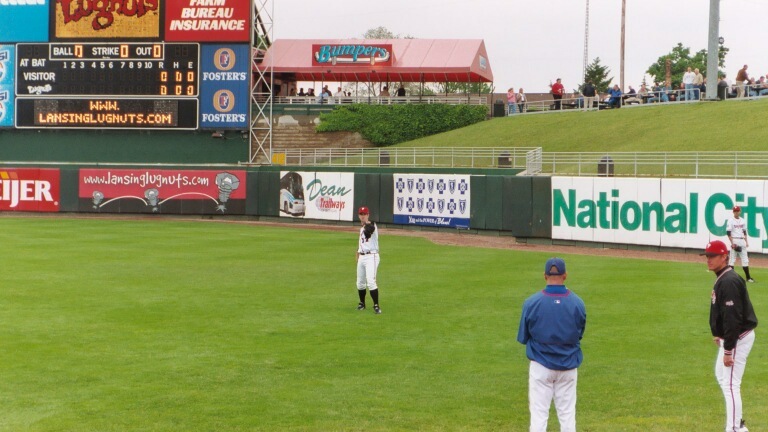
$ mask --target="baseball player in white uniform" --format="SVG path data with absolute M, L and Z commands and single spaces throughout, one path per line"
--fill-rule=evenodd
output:
M 361 222 L 361 227 L 359 237 L 359 243 L 356 256 L 357 262 L 357 287 L 360 301 L 357 308 L 359 310 L 364 310 L 366 307 L 366 286 L 374 303 L 374 313 L 381 314 L 378 298 L 378 289 L 376 279 L 378 266 L 380 262 L 378 238 L 378 232 L 376 224 L 369 220 L 370 212 L 368 208 L 364 206 L 359 208 L 358 214 Z
M 734 206 L 732 210 L 733 212 L 733 217 L 729 218 L 727 222 L 727 226 L 726 230 L 731 246 L 728 265 L 733 268 L 738 255 L 744 270 L 747 282 L 756 282 L 751 278 L 749 268 L 749 260 L 747 250 L 749 246 L 748 242 L 747 233 L 746 222 L 744 218 L 740 217 L 741 209 L 739 206 Z

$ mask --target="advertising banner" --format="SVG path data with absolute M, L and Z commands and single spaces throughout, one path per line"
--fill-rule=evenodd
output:
M 246 194 L 246 171 L 173 170 L 145 169 L 80 169 L 79 174 L 79 211 L 84 212 L 192 214 L 244 214 Z
M 206 129 L 249 129 L 248 113 L 250 94 L 250 49 L 248 45 L 202 45 L 202 51 L 201 110 L 200 127 Z
M 22 169 L 8 168 L 0 168 L 0 211 L 49 212 L 60 212 L 60 169 L 48 169 L 26 168 Z
M 394 174 L 394 193 L 393 220 L 395 224 L 469 228 L 470 224 L 470 175 L 424 174 Z
M 165 20 L 165 41 L 222 42 L 250 42 L 250 2 L 243 0 L 167 0 Z
M 0 43 L 5 42 L 47 42 L 49 31 L 49 2 L 52 0 L 0 0 Z
M 352 221 L 354 217 L 354 173 L 309 172 L 281 171 L 280 194 L 280 217 L 287 217 L 315 219 Z
M 392 44 L 312 44 L 312 62 L 313 66 L 319 66 L 370 65 L 391 66 L 393 62 L 392 51 Z
M 557 239 L 684 248 L 703 249 L 707 242 L 717 239 L 727 241 L 726 228 L 727 219 L 732 216 L 732 206 L 739 205 L 742 209 L 742 215 L 746 220 L 750 251 L 765 253 L 768 249 L 768 182 L 759 180 L 660 179 L 573 177 L 552 177 L 552 238 Z
M 54 39 L 60 40 L 79 39 L 112 39 L 127 38 L 160 40 L 160 13 L 167 0 L 108 0 L 92 1 L 70 0 L 55 0 L 55 6 L 52 10 L 53 31 Z
M 0 128 L 5 127 L 13 127 L 14 123 L 15 71 L 15 49 L 14 45 L 0 45 Z

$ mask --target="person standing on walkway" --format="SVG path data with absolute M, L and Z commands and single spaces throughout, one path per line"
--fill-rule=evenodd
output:
M 508 106 L 508 115 L 511 115 L 517 112 L 517 95 L 514 90 L 511 86 L 508 90 L 507 94 Z
M 561 102 L 565 93 L 564 87 L 561 81 L 561 78 L 557 78 L 556 83 L 554 84 L 550 84 L 551 92 L 553 96 L 554 102 L 554 110 L 560 110 L 562 106 Z

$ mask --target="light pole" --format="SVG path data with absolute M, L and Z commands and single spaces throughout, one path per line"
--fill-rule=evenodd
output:
M 719 78 L 719 12 L 720 0 L 710 0 L 709 32 L 708 41 L 707 66 L 707 73 L 706 98 L 709 100 L 716 100 Z
M 621 31 L 620 64 L 620 86 L 622 93 L 624 90 L 624 81 L 625 59 L 625 28 L 626 6 L 626 0 L 622 0 L 622 6 L 621 27 Z

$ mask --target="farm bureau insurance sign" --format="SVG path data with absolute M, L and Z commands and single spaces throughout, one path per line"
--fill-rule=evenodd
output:
M 470 222 L 470 175 L 416 174 L 394 174 L 394 200 L 393 219 L 395 224 L 435 226 L 469 228 Z
M 552 182 L 552 238 L 557 239 L 701 249 L 712 239 L 726 239 L 726 221 L 732 214 L 731 208 L 736 205 L 742 206 L 742 216 L 747 220 L 747 234 L 751 240 L 749 250 L 764 253 L 768 250 L 768 206 L 768 182 L 762 181 L 607 178 L 553 177 Z

